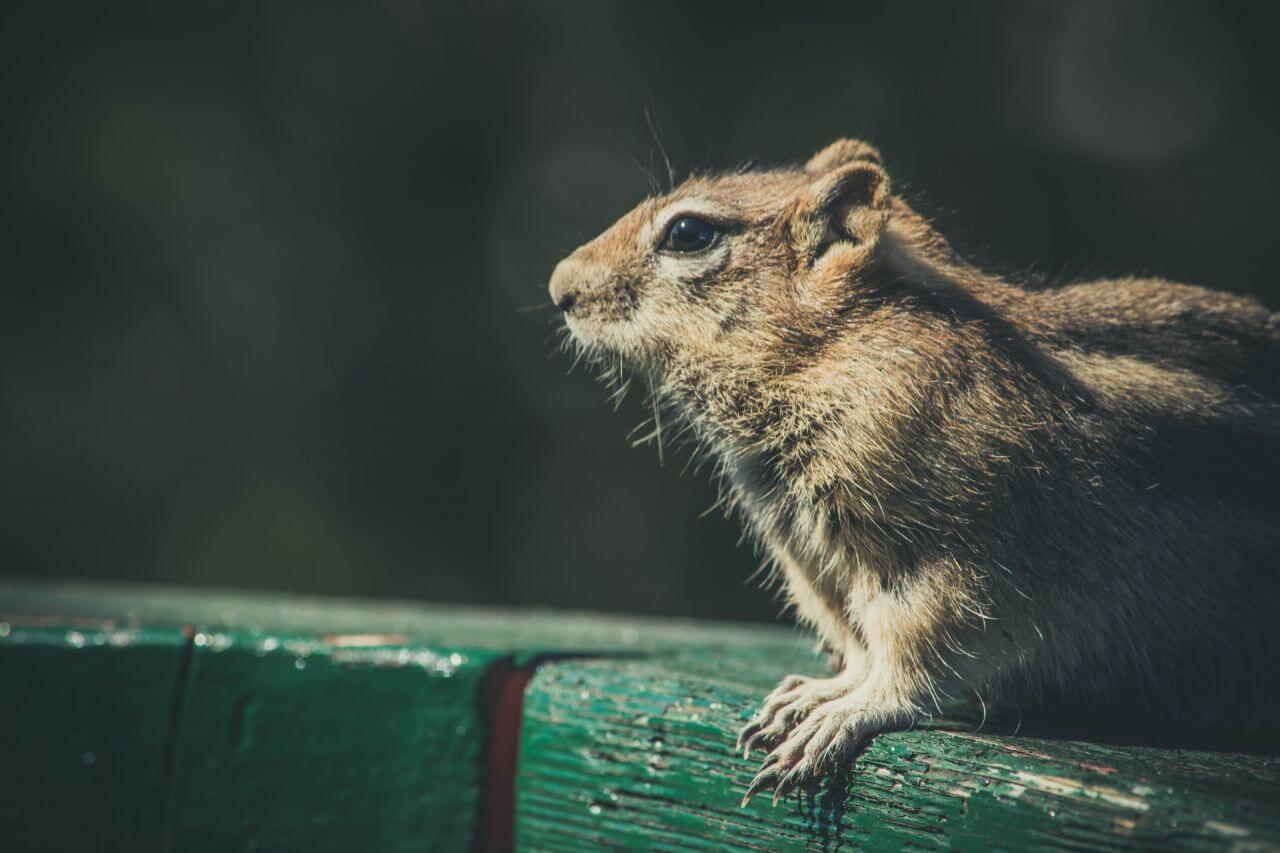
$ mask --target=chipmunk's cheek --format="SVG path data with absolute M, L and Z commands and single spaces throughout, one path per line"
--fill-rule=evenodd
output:
M 663 279 L 673 282 L 677 282 L 686 287 L 698 286 L 712 279 L 727 266 L 730 258 L 728 247 L 723 245 L 709 252 L 692 255 L 681 255 L 662 257 L 658 263 L 656 272 Z

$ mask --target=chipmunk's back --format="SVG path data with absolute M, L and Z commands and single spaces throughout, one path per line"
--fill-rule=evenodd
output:
M 1280 316 L 1248 298 L 1154 279 L 1122 279 L 1071 285 L 1034 294 L 1032 319 L 1044 341 L 1093 400 L 1127 423 L 1130 441 L 1151 461 L 1152 485 L 1166 490 L 1220 498 L 1265 512 L 1280 510 Z

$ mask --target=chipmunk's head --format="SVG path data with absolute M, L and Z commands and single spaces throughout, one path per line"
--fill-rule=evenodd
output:
M 630 364 L 654 367 L 718 356 L 747 358 L 786 348 L 793 338 L 809 336 L 846 310 L 854 297 L 851 281 L 872 263 L 890 211 L 889 182 L 874 148 L 855 140 L 839 140 L 818 153 L 802 168 L 690 178 L 665 196 L 647 199 L 598 237 L 577 249 L 556 267 L 550 283 L 551 299 L 564 312 L 571 335 L 589 352 L 619 356 Z

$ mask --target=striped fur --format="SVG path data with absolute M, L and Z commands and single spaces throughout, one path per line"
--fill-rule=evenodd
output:
M 1280 319 L 1250 299 L 1153 279 L 1118 279 L 1036 290 L 987 274 L 960 259 L 926 222 L 893 194 L 877 153 L 864 143 L 843 139 L 816 155 L 806 168 L 693 177 L 665 196 L 648 200 L 559 265 L 551 283 L 553 299 L 575 296 L 566 327 L 584 353 L 653 376 L 657 395 L 717 463 L 729 499 L 766 553 L 796 611 L 843 663 L 833 679 L 789 679 L 768 698 L 740 745 L 774 749 L 752 788 L 784 793 L 876 734 L 962 706 L 1022 713 L 1081 707 L 1189 726 L 1246 728 L 1275 725 L 1279 689 L 1270 663 L 1280 649 L 1280 506 Z M 717 246 L 690 258 L 658 249 L 666 224 L 684 214 L 707 218 L 725 233 Z

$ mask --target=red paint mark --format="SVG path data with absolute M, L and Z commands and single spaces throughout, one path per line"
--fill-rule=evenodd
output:
M 525 688 L 533 675 L 537 663 L 514 667 L 509 659 L 494 662 L 486 674 L 480 691 L 481 713 L 488 722 L 488 734 L 478 826 L 474 848 L 481 851 L 511 851 L 514 847 L 515 792 L 516 772 Z
M 1117 768 L 1082 762 L 1077 763 L 1081 768 L 1092 771 L 1105 776 L 1117 772 Z
M 329 646 L 345 648 L 377 647 L 403 645 L 408 641 L 404 634 L 325 634 L 322 641 Z

